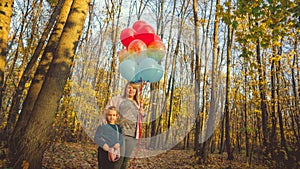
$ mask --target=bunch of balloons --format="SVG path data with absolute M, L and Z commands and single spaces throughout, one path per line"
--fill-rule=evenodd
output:
M 129 81 L 136 82 L 142 81 L 147 82 L 155 82 L 159 81 L 162 77 L 164 72 L 162 66 L 157 62 L 160 62 L 166 51 L 166 48 L 159 36 L 156 35 L 153 27 L 152 27 L 144 21 L 138 20 L 133 24 L 132 28 L 126 28 L 122 30 L 120 35 L 120 39 L 122 43 L 126 48 L 118 52 L 118 56 L 120 63 L 120 72 L 122 76 Z

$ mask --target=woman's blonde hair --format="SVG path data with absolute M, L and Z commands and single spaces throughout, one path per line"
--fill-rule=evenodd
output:
M 139 90 L 140 84 L 133 82 L 128 82 L 125 86 L 123 97 L 126 98 L 126 94 L 127 88 L 129 85 L 133 87 L 135 90 L 136 88 L 136 93 L 133 99 L 134 99 L 134 100 L 139 107 Z

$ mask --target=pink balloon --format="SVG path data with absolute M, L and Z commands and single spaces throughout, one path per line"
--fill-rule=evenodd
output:
M 154 35 L 154 41 L 162 41 L 160 37 L 158 35 Z
M 154 39 L 155 31 L 153 27 L 147 24 L 145 25 L 143 25 L 137 30 L 135 35 L 136 39 L 139 39 L 143 41 L 147 46 L 152 42 L 154 41 Z
M 140 20 L 136 21 L 133 25 L 132 28 L 137 31 L 139 28 L 140 27 L 147 24 L 145 21 Z
M 128 45 L 135 39 L 134 35 L 135 37 L 136 31 L 134 29 L 130 28 L 126 28 L 122 30 L 120 35 L 120 39 L 122 43 L 124 46 L 128 47 Z
M 136 30 L 136 34 L 155 34 L 155 31 L 153 27 L 147 24 L 145 24 L 141 26 Z

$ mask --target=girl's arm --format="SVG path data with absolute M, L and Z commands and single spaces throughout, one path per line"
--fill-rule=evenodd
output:
M 94 137 L 94 141 L 101 147 L 106 151 L 108 151 L 109 147 L 106 143 L 106 141 L 104 137 L 103 136 L 103 132 L 104 128 L 102 124 L 101 126 L 98 127 L 96 133 Z

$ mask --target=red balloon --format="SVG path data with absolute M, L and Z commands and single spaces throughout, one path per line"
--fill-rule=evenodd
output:
M 153 43 L 154 39 L 155 31 L 153 27 L 147 24 L 145 25 L 143 25 L 137 30 L 135 35 L 136 39 L 139 39 L 143 41 L 148 46 L 152 41 Z
M 120 39 L 123 45 L 127 47 L 128 47 L 128 45 L 136 38 L 134 37 L 136 32 L 135 31 L 134 29 L 130 28 L 126 28 L 122 30 L 120 35 Z
M 131 53 L 139 53 L 147 49 L 147 47 L 145 43 L 141 40 L 137 39 L 133 40 L 129 45 L 128 48 L 128 52 Z
M 139 28 L 140 27 L 147 24 L 145 21 L 140 20 L 136 21 L 133 25 L 132 28 L 137 31 Z

